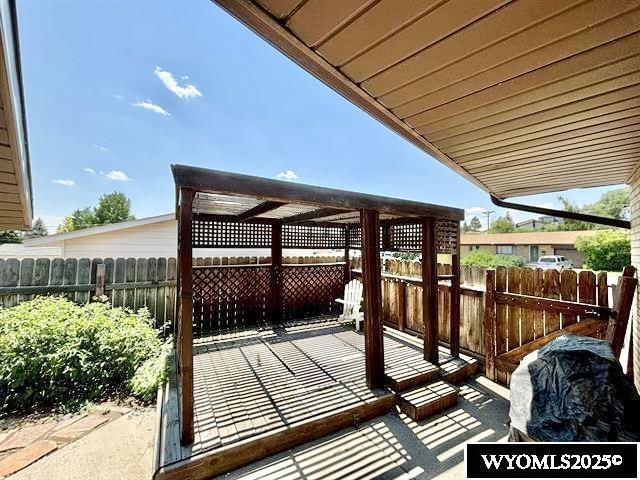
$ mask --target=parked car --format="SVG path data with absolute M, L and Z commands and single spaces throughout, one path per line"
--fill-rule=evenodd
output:
M 569 259 L 563 256 L 553 255 L 555 256 L 543 256 L 539 258 L 537 263 L 537 267 L 544 269 L 554 268 L 560 271 L 566 268 L 573 268 L 573 262 Z

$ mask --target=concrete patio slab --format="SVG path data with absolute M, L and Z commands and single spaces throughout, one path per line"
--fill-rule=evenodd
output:
M 107 424 L 11 476 L 11 480 L 85 480 L 89 478 L 93 480 L 144 480 L 150 478 L 155 424 L 155 411 L 151 409 L 133 411 Z

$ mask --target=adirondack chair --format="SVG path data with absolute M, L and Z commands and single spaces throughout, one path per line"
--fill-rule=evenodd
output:
M 355 321 L 355 330 L 359 331 L 364 317 L 361 309 L 363 286 L 359 280 L 355 279 L 347 283 L 344 290 L 344 299 L 339 298 L 334 301 L 343 305 L 343 313 L 337 318 L 341 322 L 348 322 Z

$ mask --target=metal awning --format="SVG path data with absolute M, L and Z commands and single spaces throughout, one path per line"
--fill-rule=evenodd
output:
M 501 198 L 568 189 L 625 183 L 634 171 L 640 157 L 640 0 L 546 0 L 448 0 L 399 1 L 393 0 L 213 0 L 322 81 L 399 134 L 496 197 Z

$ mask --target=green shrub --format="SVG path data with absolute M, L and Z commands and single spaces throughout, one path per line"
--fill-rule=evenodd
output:
M 630 249 L 630 238 L 627 232 L 620 230 L 603 230 L 590 236 L 578 237 L 575 242 L 576 249 L 585 256 L 585 265 L 587 269 L 610 271 L 620 271 L 631 262 Z
M 161 349 L 158 354 L 147 359 L 136 371 L 129 383 L 131 393 L 136 397 L 146 402 L 154 401 L 158 389 L 163 385 L 168 375 L 169 367 L 169 359 L 173 349 L 173 344 L 168 341 L 163 344 Z
M 523 257 L 512 255 L 496 254 L 492 254 L 486 251 L 476 250 L 466 255 L 461 261 L 461 265 L 478 266 L 482 267 L 513 266 L 521 267 L 525 264 L 525 260 Z
M 161 348 L 161 342 L 152 327 L 148 312 L 144 309 L 136 314 L 127 309 L 113 308 L 107 303 L 92 303 L 80 306 L 62 297 L 39 297 L 34 300 L 22 303 L 14 307 L 0 310 L 0 411 L 17 410 L 30 410 L 37 406 L 56 406 L 86 402 L 114 395 L 130 393 L 128 389 L 137 369 L 148 360 L 158 356 Z

